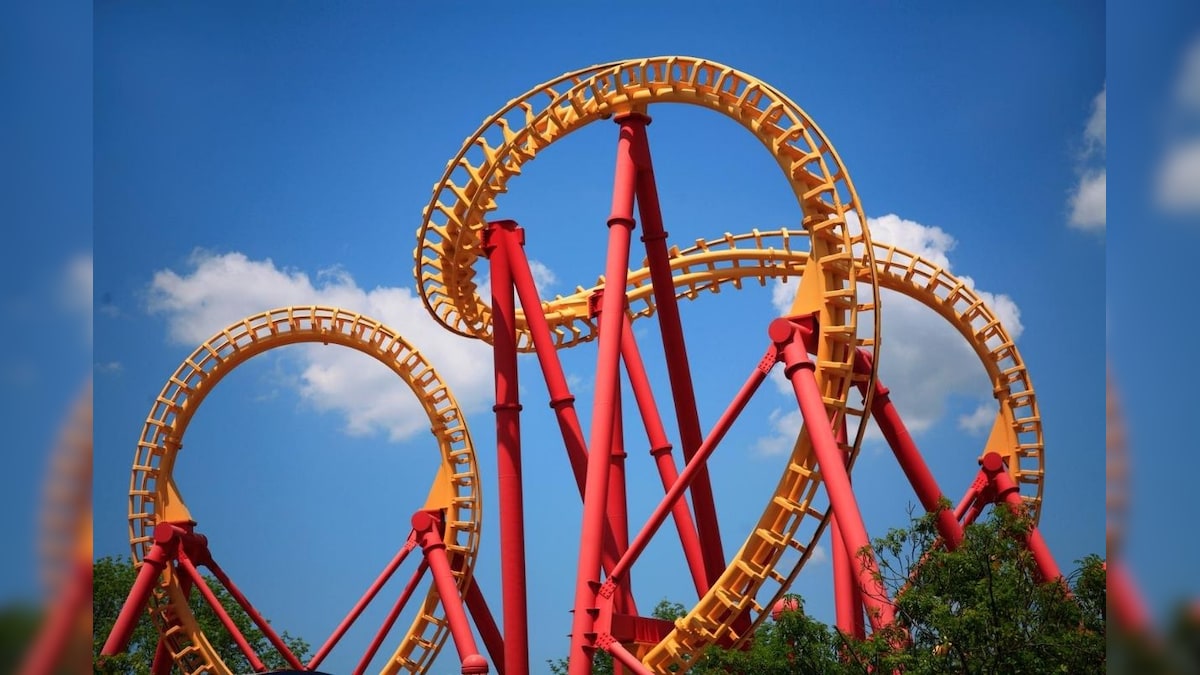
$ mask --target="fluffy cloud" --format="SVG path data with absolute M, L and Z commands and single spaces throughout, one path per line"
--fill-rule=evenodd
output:
M 973 434 L 986 434 L 996 411 L 986 373 L 976 354 L 963 337 L 941 317 L 918 302 L 897 293 L 883 291 L 882 334 L 883 351 L 880 361 L 880 379 L 892 390 L 892 399 L 911 433 L 920 434 L 944 418 L 951 398 L 978 400 L 978 407 L 974 413 L 959 418 L 959 427 Z M 873 241 L 892 243 L 952 271 L 949 255 L 955 244 L 955 239 L 943 230 L 890 214 L 868 220 Z M 771 413 L 767 421 L 768 434 L 758 440 L 754 449 L 760 454 L 777 454 L 789 451 L 802 422 L 792 403 L 782 406 Z M 1023 331 L 1019 307 L 1009 296 L 979 290 L 970 277 L 958 276 L 981 297 L 1015 341 Z M 796 281 L 777 283 L 772 294 L 774 305 L 782 313 L 790 309 Z M 791 387 L 778 368 L 771 376 L 784 398 L 793 397 Z M 873 425 L 868 438 L 879 439 L 880 435 Z
M 90 252 L 72 257 L 65 265 L 59 286 L 59 301 L 64 309 L 80 318 L 86 338 L 90 343 L 93 333 L 93 257 Z
M 346 271 L 339 269 L 320 271 L 313 278 L 303 271 L 280 268 L 270 260 L 253 260 L 240 253 L 217 254 L 197 250 L 189 260 L 186 271 L 162 270 L 154 275 L 148 294 L 148 311 L 165 318 L 170 341 L 190 347 L 202 343 L 220 329 L 246 316 L 281 306 L 317 304 L 336 306 L 372 317 L 393 328 L 424 355 L 446 381 L 464 410 L 484 408 L 492 394 L 490 349 L 480 341 L 457 337 L 435 323 L 411 289 L 390 287 L 360 288 Z M 305 402 L 317 410 L 335 413 L 344 419 L 346 432 L 354 436 L 384 433 L 392 440 L 402 440 L 429 427 L 416 399 L 391 371 L 353 350 L 305 344 L 289 351 L 283 384 L 293 388 Z M 553 276 L 542 266 L 543 279 Z
M 1104 232 L 1106 225 L 1106 170 L 1102 164 L 1106 148 L 1106 87 L 1094 98 L 1091 115 L 1084 129 L 1084 151 L 1081 158 L 1081 178 L 1068 199 L 1071 211 L 1068 223 L 1073 227 L 1088 231 Z
M 1196 123 L 1200 120 L 1200 38 L 1197 38 L 1188 49 L 1184 57 L 1181 70 L 1175 84 L 1172 113 L 1187 131 L 1172 139 L 1166 148 L 1158 172 L 1156 191 L 1157 204 L 1163 209 L 1172 213 L 1195 214 L 1200 212 L 1200 139 L 1194 131 Z

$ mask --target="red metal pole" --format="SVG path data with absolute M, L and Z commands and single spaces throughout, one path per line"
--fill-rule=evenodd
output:
M 251 605 L 247 599 L 215 561 L 210 558 L 206 565 L 234 598 L 262 633 L 292 668 L 303 671 L 304 667 L 261 614 Z
M 614 407 L 618 411 L 614 418 L 614 423 L 610 469 L 608 504 L 608 528 L 612 534 L 618 559 L 628 548 L 629 538 L 625 468 L 625 462 L 627 455 L 624 448 L 621 395 L 620 386 L 614 392 Z M 631 579 L 627 576 L 619 581 L 616 607 L 623 613 L 636 615 L 637 611 L 632 589 Z M 610 564 L 606 569 L 612 569 Z
M 191 579 L 238 647 L 246 657 L 252 668 L 255 672 L 264 672 L 266 667 L 236 625 L 215 594 L 205 581 L 191 561 L 184 552 L 179 552 L 177 566 Z
M 583 511 L 581 539 L 568 666 L 569 675 L 590 675 L 592 666 L 595 593 L 592 586 L 599 582 L 603 538 L 606 522 L 608 485 L 614 416 L 620 413 L 614 407 L 615 393 L 618 387 L 621 331 L 627 300 L 625 290 L 627 277 L 631 233 L 634 227 L 633 204 L 637 171 L 631 152 L 633 130 L 640 122 L 633 117 L 627 116 L 620 120 L 621 128 L 618 147 L 605 269 L 606 289 L 602 301 L 595 389 Z
M 815 365 L 810 359 L 802 338 L 800 326 L 786 319 L 776 319 L 770 324 L 769 333 L 778 348 L 785 367 L 785 374 L 791 382 L 829 495 L 831 508 L 838 521 L 848 556 L 856 562 L 857 576 L 873 629 L 877 630 L 894 622 L 894 609 L 878 576 L 878 568 L 870 549 L 870 541 L 846 470 L 844 456 L 837 444 L 815 375 Z
M 627 317 L 623 324 L 622 357 L 647 435 L 653 457 L 665 491 L 678 480 L 678 471 L 671 453 L 672 447 L 667 438 L 640 352 L 633 334 L 630 322 Z M 686 500 L 678 500 L 671 511 L 680 539 L 682 549 L 699 598 L 703 597 L 709 588 L 703 558 L 702 546 Z
M 674 482 L 621 559 L 610 574 L 610 579 L 615 580 L 622 578 L 634 561 L 638 558 L 671 511 L 674 505 L 691 485 L 698 473 L 763 381 L 776 361 L 776 349 L 772 346 L 749 377 L 715 425 L 694 456 L 685 466 L 678 479 Z
M 574 405 L 575 399 L 568 386 L 523 247 L 523 230 L 512 221 L 497 221 L 490 224 L 489 231 L 505 229 L 505 234 L 489 235 L 512 237 L 504 247 L 508 259 L 513 282 L 526 317 L 527 325 L 551 398 L 550 405 L 555 412 L 581 499 L 584 493 L 587 452 L 582 431 Z M 616 546 L 612 533 L 606 530 L 603 543 L 602 568 L 608 572 L 617 559 Z M 489 253 L 496 246 L 484 247 Z
M 963 520 L 967 511 L 974 503 L 986 485 L 986 477 L 981 473 L 972 483 L 964 495 L 955 508 L 954 515 L 956 520 L 960 522 L 962 528 L 967 524 Z
M 50 675 L 58 671 L 71 643 L 71 637 L 79 630 L 81 618 L 90 616 L 92 592 L 92 564 L 89 560 L 78 562 L 64 587 L 51 607 L 21 665 L 16 671 L 20 675 Z
M 1126 632 L 1143 635 L 1148 633 L 1151 626 L 1149 613 L 1126 566 L 1119 560 L 1110 559 L 1105 565 L 1109 603 L 1120 628 Z
M 333 632 L 329 638 L 310 660 L 307 666 L 307 670 L 315 670 L 358 618 L 365 609 L 373 600 L 414 548 L 416 544 L 415 533 L 410 533 L 405 543 L 381 573 Z
M 105 656 L 112 656 L 125 651 L 149 598 L 154 586 L 167 563 L 178 555 L 179 541 L 176 535 L 176 528 L 166 523 L 160 523 L 154 530 L 154 543 L 144 557 L 136 578 L 127 598 L 100 653 Z
M 514 240 L 513 221 L 505 221 L 492 227 L 489 245 L 496 248 L 489 256 L 491 276 L 493 347 L 495 375 L 498 493 L 499 497 L 503 627 L 506 649 L 504 657 L 506 672 L 525 673 L 529 671 L 525 544 L 520 433 L 520 411 L 518 379 L 515 296 L 509 249 L 518 247 Z
M 598 646 L 609 652 L 617 663 L 627 668 L 633 673 L 640 675 L 653 675 L 653 673 L 622 645 L 610 636 L 605 635 L 598 638 Z
M 574 405 L 575 399 L 568 386 L 557 351 L 524 250 L 521 245 L 505 246 L 512 279 L 526 317 L 527 327 L 546 381 L 550 399 L 550 405 L 556 416 L 579 491 L 582 498 L 586 477 L 587 452 L 586 444 Z M 489 224 L 491 229 L 502 227 L 511 229 L 514 243 L 523 244 L 523 230 L 512 221 L 501 221 Z
M 151 670 L 152 675 L 170 675 L 174 664 L 173 658 L 166 642 L 165 636 L 160 635 L 156 647 L 155 653 L 152 661 Z
M 1013 512 L 1019 514 L 1023 513 L 1024 505 L 1021 499 L 1018 487 L 1008 474 L 1003 459 L 998 453 L 990 452 L 983 457 L 983 469 L 996 488 L 997 500 L 1005 501 Z M 1026 536 L 1026 543 L 1033 555 L 1042 580 L 1048 582 L 1062 579 L 1062 575 L 1038 528 L 1031 526 Z
M 428 562 L 423 559 L 389 612 L 379 630 L 374 637 L 352 675 L 362 675 L 375 655 L 411 597 L 428 567 Z
M 418 537 L 445 612 L 447 621 L 459 655 L 463 675 L 485 674 L 489 672 L 488 662 L 479 653 L 462 601 L 440 532 L 442 522 L 437 514 L 425 511 L 419 511 L 412 516 L 412 528 L 418 533 Z
M 505 649 L 503 638 L 476 580 L 472 579 L 467 591 L 465 598 L 466 607 L 473 618 L 476 627 L 493 664 L 496 668 L 498 675 L 506 675 L 504 656 Z
M 865 628 L 863 616 L 863 606 L 861 590 L 855 580 L 854 560 L 849 556 L 835 515 L 831 515 L 830 521 L 835 593 L 835 603 L 837 627 L 842 633 L 853 636 L 860 640 L 865 639 Z M 844 419 L 839 428 L 836 440 L 840 446 L 846 444 L 847 434 Z
M 936 527 L 950 551 L 959 547 L 963 536 L 961 527 L 951 511 L 943 506 L 944 496 L 890 398 L 890 392 L 878 378 L 875 383 L 872 405 L 872 413 L 875 421 L 926 511 L 930 513 L 936 513 Z M 870 372 L 872 356 L 860 348 L 856 354 L 855 370 L 861 372 Z M 866 383 L 860 382 L 856 385 L 865 395 Z
M 694 395 L 694 390 L 666 242 L 667 234 L 664 229 L 646 130 L 650 118 L 634 113 L 635 123 L 629 126 L 634 136 L 631 151 L 638 166 L 637 185 L 637 199 L 652 286 L 663 343 L 669 380 L 673 396 L 684 459 L 690 462 L 700 446 L 703 437 Z M 691 490 L 709 585 L 715 583 L 726 567 L 711 482 L 705 465 L 696 478 Z

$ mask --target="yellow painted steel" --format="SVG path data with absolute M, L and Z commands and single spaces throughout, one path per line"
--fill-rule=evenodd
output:
M 1040 516 L 1044 468 L 1041 418 L 1029 373 L 1013 341 L 1000 320 L 966 280 L 955 277 L 935 263 L 891 245 L 875 242 L 873 259 L 879 286 L 917 300 L 949 322 L 971 344 L 988 376 L 998 403 L 997 419 L 1001 429 L 994 432 L 979 454 L 994 450 L 1011 459 L 1009 467 L 1036 519 Z M 761 622 L 769 608 L 782 597 L 803 566 L 826 525 L 827 509 L 811 502 L 820 480 L 811 467 L 791 459 L 763 518 L 716 586 L 661 644 L 643 650 L 643 661 L 657 672 L 669 672 L 672 666 L 683 668 L 702 647 L 728 631 L 722 605 L 752 606 Z M 746 282 L 765 287 L 770 279 L 788 280 L 802 275 L 811 268 L 809 253 L 793 248 L 794 233 L 782 228 L 698 241 L 686 250 L 672 249 L 670 263 L 679 299 L 693 299 L 703 292 L 718 293 L 723 285 L 740 290 Z M 544 308 L 565 326 L 587 315 L 588 300 L 599 286 L 547 301 Z M 629 273 L 628 290 L 633 321 L 654 314 L 647 266 Z M 781 550 L 792 548 L 800 557 L 790 569 L 777 570 Z M 798 536 L 806 519 L 818 523 L 807 538 Z M 865 278 L 868 258 L 860 251 L 859 273 Z M 763 590 L 764 584 L 772 584 L 774 592 Z
M 457 567 L 455 574 L 460 592 L 470 582 L 478 551 L 482 504 L 473 446 L 462 413 L 448 388 L 424 357 L 392 329 L 368 317 L 334 307 L 308 306 L 281 308 L 250 316 L 220 331 L 194 351 L 171 376 L 153 406 L 145 424 L 134 458 L 129 505 L 130 540 L 134 559 L 139 565 L 152 544 L 153 528 L 159 523 L 190 517 L 171 474 L 187 427 L 198 406 L 226 374 L 248 359 L 269 350 L 290 344 L 318 342 L 352 348 L 376 359 L 396 373 L 410 388 L 427 413 L 443 464 L 424 508 L 442 509 L 446 517 L 446 551 Z M 177 580 L 168 569 L 160 578 L 152 597 L 150 610 L 176 662 L 184 673 L 230 673 L 197 624 Z M 447 625 L 440 611 L 437 593 L 431 586 L 419 613 L 382 672 L 425 672 L 447 637 Z
M 861 409 L 847 406 L 848 393 L 854 386 L 853 359 L 858 348 L 876 354 L 879 338 L 878 293 L 866 217 L 844 165 L 822 132 L 795 103 L 762 81 L 722 64 L 690 57 L 666 56 L 604 64 L 569 73 L 532 89 L 491 116 L 464 144 L 436 185 L 418 234 L 415 271 L 421 298 L 435 319 L 450 331 L 487 340 L 491 329 L 490 309 L 478 295 L 475 264 L 482 251 L 480 235 L 510 179 L 547 146 L 587 124 L 632 109 L 667 103 L 693 104 L 721 113 L 747 128 L 772 154 L 792 189 L 801 212 L 801 228 L 784 236 L 785 251 L 803 250 L 811 261 L 810 280 L 800 295 L 816 293 L 819 316 L 816 356 L 816 377 L 832 426 L 845 420 L 852 443 L 843 449 L 855 456 L 865 433 L 869 401 Z M 705 647 L 727 635 L 795 537 L 799 527 L 810 515 L 823 524 L 825 513 L 812 504 L 821 480 L 806 433 L 799 436 L 779 483 L 759 522 L 713 589 L 680 621 L 669 638 L 642 656 L 644 663 L 659 671 L 682 666 Z M 563 349 L 595 338 L 597 326 L 585 313 L 558 312 L 558 300 L 544 304 L 556 345 Z M 518 348 L 527 351 L 533 348 L 523 314 L 517 313 Z M 647 278 L 634 294 L 646 313 L 654 311 Z M 804 561 L 812 548 L 808 543 L 794 546 Z M 820 526 L 813 530 L 805 542 L 816 542 Z M 736 267 L 741 259 L 736 254 L 729 260 Z M 874 382 L 874 370 L 862 379 Z

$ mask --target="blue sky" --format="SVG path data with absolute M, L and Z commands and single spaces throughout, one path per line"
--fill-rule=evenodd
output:
M 421 212 L 446 162 L 481 121 L 511 98 L 562 72 L 614 59 L 675 53 L 711 58 L 755 75 L 784 91 L 817 121 L 845 161 L 869 216 L 907 244 L 947 258 L 954 272 L 1009 303 L 1045 423 L 1047 477 L 1043 530 L 1061 565 L 1103 548 L 1103 379 L 1105 320 L 1119 301 L 1105 285 L 1106 234 L 1091 202 L 1080 207 L 1073 196 L 1105 171 L 1106 135 L 1092 123 L 1106 85 L 1105 16 L 1088 5 L 943 11 L 763 8 L 736 11 L 717 5 L 475 8 L 221 3 L 183 6 L 112 4 L 95 9 L 94 186 L 95 554 L 127 553 L 125 499 L 134 445 L 152 400 L 181 360 L 201 341 L 234 320 L 284 303 L 336 302 L 381 318 L 412 340 L 444 374 L 467 410 L 489 501 L 494 495 L 488 355 L 480 346 L 437 331 L 414 300 L 410 257 Z M 414 427 L 404 389 L 365 359 L 295 348 L 259 358 L 232 374 L 205 403 L 188 433 L 176 476 L 217 557 L 277 625 L 319 643 L 404 538 L 409 513 L 421 504 L 434 468 L 431 444 Z M 737 126 L 699 109 L 662 108 L 649 130 L 667 227 L 675 242 L 795 223 L 798 214 L 769 156 Z M 615 135 L 611 126 L 594 124 L 554 146 L 514 183 L 498 212 L 527 226 L 529 255 L 544 265 L 543 291 L 565 293 L 599 275 Z M 885 297 L 883 374 L 949 495 L 960 495 L 984 438 L 959 424 L 990 396 L 981 367 L 963 356 L 934 315 Z M 533 360 L 523 359 L 533 662 L 565 654 L 579 511 Z M 709 425 L 765 347 L 765 326 L 775 312 L 769 288 L 701 298 L 684 307 L 705 424 Z M 727 550 L 738 544 L 778 476 L 778 457 L 764 451 L 788 400 L 767 386 L 713 461 Z M 876 535 L 904 522 L 912 495 L 883 448 L 869 444 L 854 473 L 868 527 Z M 641 603 L 692 599 L 677 555 L 666 537 L 633 578 Z M 488 502 L 479 578 L 494 607 L 499 601 L 494 503 Z M 831 620 L 829 564 L 816 562 L 797 585 L 817 615 Z M 586 412 L 595 351 L 585 347 L 562 356 Z M 657 490 L 645 453 L 633 452 L 635 511 L 650 508 Z M 346 670 L 365 629 L 326 662 L 332 672 Z M 1154 427 L 1152 414 L 1132 408 L 1132 421 Z M 1193 541 L 1176 555 L 1200 559 Z M 1161 598 L 1178 589 L 1150 587 Z

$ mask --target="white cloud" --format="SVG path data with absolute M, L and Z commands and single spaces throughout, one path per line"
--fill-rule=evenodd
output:
M 77 255 L 69 260 L 64 268 L 59 290 L 59 301 L 64 309 L 78 316 L 83 323 L 84 332 L 88 341 L 92 341 L 93 329 L 93 257 L 90 252 Z
M 802 426 L 802 419 L 799 410 L 794 407 L 792 409 L 776 408 L 768 416 L 768 424 L 771 430 L 769 434 L 758 438 L 753 446 L 755 454 L 762 456 L 781 456 L 791 452 Z M 782 372 L 782 368 L 777 367 L 772 372 Z
M 1085 175 L 1070 198 L 1071 214 L 1069 224 L 1077 228 L 1087 230 L 1104 230 L 1106 225 L 1106 170 L 1097 173 Z
M 997 416 L 997 407 L 995 403 L 986 401 L 981 403 L 972 413 L 960 416 L 958 419 L 958 427 L 967 432 L 974 435 L 978 435 L 989 431 Z
M 910 432 L 917 434 L 930 428 L 945 416 L 950 397 L 977 399 L 981 407 L 990 406 L 994 416 L 995 407 L 985 370 L 967 341 L 944 319 L 918 302 L 902 295 L 884 290 L 882 296 L 880 378 L 892 392 L 891 398 Z M 955 247 L 955 239 L 943 230 L 890 214 L 877 218 L 869 218 L 868 224 L 873 242 L 893 244 L 939 265 L 948 272 L 953 272 L 948 253 Z M 800 426 L 799 413 L 793 408 L 785 407 L 773 411 L 767 420 L 772 432 L 757 440 L 756 451 L 762 455 L 790 450 Z M 970 276 L 957 276 L 982 299 L 1001 322 L 1015 341 L 1023 332 L 1019 308 L 1010 296 L 979 290 Z M 797 279 L 786 284 L 778 282 L 771 292 L 775 307 L 782 313 L 790 309 Z M 777 367 L 772 373 L 772 379 L 782 396 L 794 400 L 791 387 Z M 867 437 L 877 441 L 881 436 L 873 424 Z M 852 402 L 859 403 L 858 395 L 852 395 Z
M 367 315 L 396 330 L 425 356 L 448 384 L 464 410 L 481 408 L 490 400 L 492 389 L 490 349 L 483 342 L 455 336 L 436 324 L 412 289 L 391 287 L 360 288 L 346 271 L 339 269 L 321 271 L 313 278 L 301 271 L 278 268 L 271 260 L 252 260 L 241 253 L 216 254 L 200 250 L 193 254 L 184 273 L 164 269 L 153 276 L 148 295 L 147 310 L 166 319 L 169 340 L 180 345 L 197 346 L 227 325 L 252 314 L 287 305 L 331 305 Z M 391 371 L 353 350 L 319 345 L 304 345 L 288 351 L 296 355 L 295 373 L 281 379 L 314 408 L 343 416 L 347 434 L 366 435 L 385 432 L 391 440 L 402 440 L 428 427 L 428 422 L 416 399 Z
M 112 361 L 108 362 L 96 362 L 93 367 L 95 372 L 101 374 L 117 374 L 123 371 L 123 364 L 117 361 Z
M 1157 199 L 1159 206 L 1170 212 L 1181 212 L 1192 213 L 1200 211 L 1200 137 L 1190 141 L 1172 144 L 1167 150 L 1160 168 L 1157 187 Z
M 1106 227 L 1106 169 L 1104 165 L 1104 157 L 1106 150 L 1106 86 L 1093 100 L 1092 111 L 1084 130 L 1084 150 L 1080 159 L 1081 173 L 1079 182 L 1072 191 L 1068 201 L 1071 209 L 1068 224 L 1072 227 L 1086 231 L 1103 232 Z
M 1197 131 L 1200 126 L 1200 35 L 1187 48 L 1183 56 L 1173 89 L 1173 95 L 1168 117 L 1173 125 L 1158 168 L 1155 199 L 1157 206 L 1168 213 L 1190 215 L 1200 214 L 1200 135 Z

